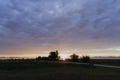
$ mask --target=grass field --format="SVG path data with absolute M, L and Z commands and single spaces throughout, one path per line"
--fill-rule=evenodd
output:
M 8 60 L 10 61 L 5 60 L 7 61 L 0 61 L 0 80 L 120 80 L 120 69 L 105 68 L 99 67 L 92 67 L 81 65 L 64 64 L 63 62 L 63 64 L 51 63 L 47 62 L 43 62 L 31 60 L 26 60 L 22 61 L 16 60 L 12 61 Z
M 120 66 L 120 59 L 91 59 L 91 62 L 95 64 L 103 64 L 107 65 Z

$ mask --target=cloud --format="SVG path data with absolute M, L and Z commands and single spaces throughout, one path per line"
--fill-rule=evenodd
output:
M 48 48 L 48 46 L 55 47 L 55 46 L 59 48 L 65 46 L 72 48 L 97 48 L 101 48 L 116 47 L 120 46 L 119 40 L 120 41 L 119 35 L 120 33 L 120 22 L 119 24 L 120 18 L 119 20 L 120 15 L 120 11 L 119 0 L 67 0 L 19 0 L 0 0 L 0 44 L 2 44 L 2 46 L 0 46 L 0 50 L 7 49 L 17 47 L 15 46 L 28 47 L 29 45 L 34 46 L 39 46 Z

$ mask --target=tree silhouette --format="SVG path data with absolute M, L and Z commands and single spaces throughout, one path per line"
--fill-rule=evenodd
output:
M 82 56 L 80 59 L 81 61 L 85 63 L 89 63 L 90 61 L 90 57 L 88 56 Z
M 39 56 L 35 59 L 37 60 L 41 60 L 42 58 L 43 57 Z
M 37 60 L 41 60 L 48 61 L 49 60 L 48 57 L 43 57 L 39 56 L 35 59 Z
M 54 51 L 56 52 L 50 52 L 48 58 L 50 59 L 48 60 L 54 61 L 58 61 L 60 59 L 58 51 Z
M 73 55 L 70 55 L 71 60 L 74 62 L 78 61 L 79 60 L 79 56 L 75 54 L 71 54 Z

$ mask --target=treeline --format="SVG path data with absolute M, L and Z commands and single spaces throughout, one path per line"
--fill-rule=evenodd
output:
M 61 57 L 59 55 L 58 51 L 52 51 L 52 53 L 51 51 L 47 57 L 43 57 L 39 56 L 35 59 L 38 60 L 51 61 L 62 61 Z M 71 56 L 70 54 L 70 58 L 64 60 L 66 61 L 79 62 L 89 63 L 90 61 L 90 57 L 89 56 L 85 56 L 79 57 L 80 56 L 76 54 L 72 54 Z

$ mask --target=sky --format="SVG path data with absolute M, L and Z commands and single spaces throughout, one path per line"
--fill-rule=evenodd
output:
M 61 53 L 67 55 L 69 55 L 75 53 L 79 55 L 101 56 L 120 56 L 120 4 L 119 6 L 120 0 L 0 0 L 0 56 L 15 56 L 32 57 L 39 56 L 37 55 L 43 56 L 47 55 L 51 51 L 57 50 Z

